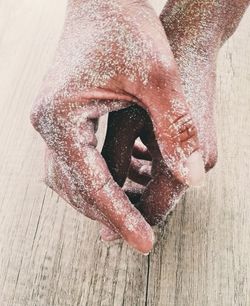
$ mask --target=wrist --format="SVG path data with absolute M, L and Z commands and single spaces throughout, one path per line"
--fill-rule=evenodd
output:
M 223 43 L 225 39 L 232 35 L 239 23 L 245 11 L 250 4 L 250 0 L 221 0 L 217 1 L 211 0 L 204 1 L 196 0 L 186 0 L 182 1 L 178 0 L 169 0 L 162 12 L 160 19 L 161 19 L 166 31 L 171 25 L 175 24 L 175 27 L 182 31 L 185 36 L 190 34 L 200 36 L 207 32 L 207 38 L 209 38 L 209 32 L 219 44 Z

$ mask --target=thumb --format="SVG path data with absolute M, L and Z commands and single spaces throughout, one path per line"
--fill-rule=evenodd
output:
M 147 109 L 153 124 L 155 136 L 162 156 L 167 165 L 175 177 L 181 182 L 190 186 L 198 186 L 202 184 L 205 176 L 205 172 L 203 160 L 199 150 L 200 147 L 196 127 L 192 118 L 191 113 L 182 93 L 180 80 L 176 66 L 170 73 L 168 69 L 161 69 L 144 90 L 143 90 L 140 98 L 144 107 Z M 166 75 L 168 79 L 166 81 Z

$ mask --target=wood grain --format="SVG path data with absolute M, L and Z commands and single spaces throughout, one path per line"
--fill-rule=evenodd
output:
M 52 59 L 63 22 L 66 1 L 46 0 L 0 0 L 0 141 L 0 305 L 26 306 L 30 305 L 47 306 L 103 305 L 112 306 L 173 305 L 208 306 L 250 305 L 250 266 L 249 262 L 250 244 L 250 162 L 250 11 L 246 14 L 236 34 L 224 47 L 220 54 L 218 69 L 218 87 L 217 118 L 219 149 L 219 161 L 217 167 L 209 174 L 204 188 L 189 191 L 172 215 L 168 219 L 168 223 L 157 231 L 159 239 L 154 250 L 149 257 L 138 255 L 124 244 L 116 243 L 109 245 L 103 244 L 99 239 L 97 224 L 78 214 L 42 183 L 44 145 L 29 123 L 29 114 L 32 103 L 39 89 L 43 77 Z M 159 12 L 164 1 L 154 1 L 154 5 Z

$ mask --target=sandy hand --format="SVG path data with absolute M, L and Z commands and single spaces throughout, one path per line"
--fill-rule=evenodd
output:
M 136 2 L 128 0 L 71 0 L 68 5 L 66 19 L 54 62 L 46 77 L 40 94 L 32 110 L 31 119 L 34 126 L 44 139 L 48 147 L 48 169 L 55 170 L 58 183 L 50 185 L 74 207 L 91 218 L 101 221 L 124 238 L 131 246 L 144 253 L 149 253 L 153 244 L 153 231 L 140 213 L 130 202 L 126 195 L 114 180 L 103 158 L 96 149 L 97 141 L 95 135 L 98 118 L 108 112 L 126 108 L 133 103 L 141 106 L 147 111 L 152 121 L 162 157 L 175 177 L 184 184 L 194 184 L 203 177 L 204 168 L 200 154 L 195 153 L 200 168 L 195 172 L 196 163 L 190 164 L 189 157 L 199 148 L 196 129 L 184 100 L 177 68 L 165 34 L 159 21 L 152 8 L 144 1 Z

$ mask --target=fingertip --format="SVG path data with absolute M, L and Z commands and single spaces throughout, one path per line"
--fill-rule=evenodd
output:
M 146 256 L 152 251 L 154 245 L 155 239 L 153 230 L 150 225 L 146 223 L 147 225 L 142 231 L 142 229 L 138 231 L 135 235 L 132 235 L 128 238 L 125 240 L 129 243 L 127 244 L 131 245 L 131 246 L 142 254 Z
M 205 168 L 203 160 L 201 154 L 197 151 L 195 151 L 195 152 L 191 154 L 189 158 L 186 160 L 185 165 L 188 171 L 187 174 L 187 184 L 190 186 L 195 187 L 199 187 L 203 185 L 205 180 Z
M 149 254 L 153 247 L 154 243 L 154 234 L 152 229 L 149 225 L 143 228 L 143 230 L 130 232 L 130 233 L 123 235 L 124 240 L 127 241 L 128 244 L 139 252 L 143 255 L 147 256 Z M 111 229 L 104 225 L 103 225 L 99 232 L 100 234 L 101 240 L 105 242 L 111 242 L 119 239 L 122 237 L 117 233 L 115 232 Z

